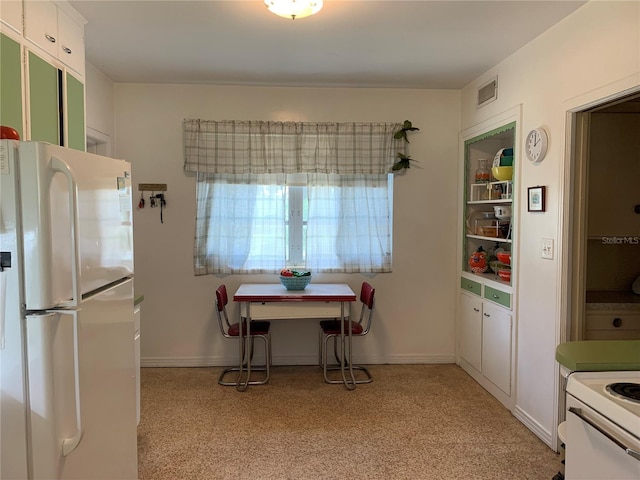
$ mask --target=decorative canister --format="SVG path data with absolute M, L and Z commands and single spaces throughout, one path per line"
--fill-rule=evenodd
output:
M 483 273 L 487 272 L 488 268 L 488 256 L 486 252 L 481 245 L 469 258 L 469 265 L 473 273 Z
M 478 160 L 478 167 L 476 171 L 474 176 L 475 180 L 475 183 L 489 183 L 491 179 L 491 172 L 488 167 L 487 159 L 482 158 Z

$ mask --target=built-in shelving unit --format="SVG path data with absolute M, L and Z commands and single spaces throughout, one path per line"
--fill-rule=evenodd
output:
M 517 107 L 483 124 L 469 129 L 461 134 L 461 167 L 460 192 L 462 199 L 460 212 L 461 224 L 459 239 L 460 266 L 458 322 L 458 364 L 511 411 L 514 407 L 512 387 L 515 382 L 514 354 L 515 348 L 515 292 L 517 253 L 514 249 L 517 237 L 517 192 L 516 175 L 518 163 L 518 127 L 521 109 Z M 513 173 L 510 179 L 497 179 L 492 176 L 486 181 L 477 183 L 476 178 L 483 178 L 476 172 L 482 164 L 488 163 L 489 170 L 499 160 L 504 149 L 514 149 Z M 469 259 L 481 247 L 487 255 L 487 270 L 478 272 L 477 263 L 470 264 Z M 509 252 L 512 260 L 502 263 L 496 258 L 497 251 Z M 495 214 L 500 206 L 503 211 L 496 219 Z

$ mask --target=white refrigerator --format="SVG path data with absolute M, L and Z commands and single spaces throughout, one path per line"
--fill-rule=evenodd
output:
M 134 352 L 132 195 L 129 163 L 44 143 L 0 140 L 0 391 L 0 479 L 111 479 L 125 480 L 137 478 L 136 378 Z

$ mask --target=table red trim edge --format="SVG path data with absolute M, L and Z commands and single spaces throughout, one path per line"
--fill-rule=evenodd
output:
M 234 295 L 233 300 L 237 302 L 307 302 L 311 301 L 318 302 L 345 302 L 356 301 L 356 295 L 338 295 L 334 296 L 320 295 L 290 295 Z

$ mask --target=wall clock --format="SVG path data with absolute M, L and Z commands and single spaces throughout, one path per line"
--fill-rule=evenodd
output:
M 534 163 L 540 163 L 545 157 L 547 152 L 548 142 L 548 137 L 544 128 L 534 128 L 527 134 L 525 145 L 525 152 L 528 159 Z

